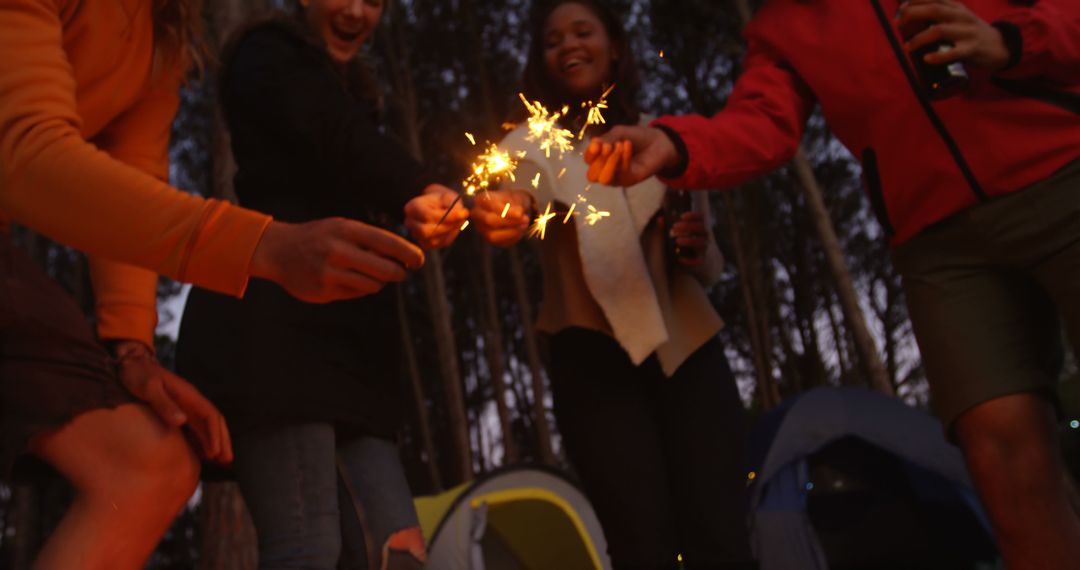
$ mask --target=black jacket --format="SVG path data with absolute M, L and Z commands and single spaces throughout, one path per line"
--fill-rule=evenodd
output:
M 428 181 L 420 167 L 399 144 L 381 133 L 362 69 L 355 65 L 343 66 L 333 62 L 322 45 L 289 19 L 273 19 L 246 29 L 226 54 L 221 82 L 223 108 L 238 169 L 234 184 L 241 205 L 271 214 L 279 221 L 300 222 L 331 216 L 343 216 L 383 225 L 400 220 L 406 200 L 420 193 Z M 399 426 L 401 413 L 400 342 L 392 287 L 369 297 L 320 305 L 299 302 L 272 282 L 252 280 L 242 300 L 194 288 L 186 304 L 178 346 L 177 367 L 224 411 L 235 430 L 254 423 L 284 419 L 323 420 L 352 425 L 375 435 L 390 435 Z

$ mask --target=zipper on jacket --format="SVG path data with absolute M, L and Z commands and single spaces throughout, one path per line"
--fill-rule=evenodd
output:
M 901 47 L 897 38 L 893 32 L 890 21 L 878 0 L 870 0 L 884 32 L 901 67 L 924 112 L 947 147 L 954 161 L 976 196 L 980 201 L 985 201 L 987 197 L 963 156 L 958 146 L 935 111 L 908 63 L 907 57 Z

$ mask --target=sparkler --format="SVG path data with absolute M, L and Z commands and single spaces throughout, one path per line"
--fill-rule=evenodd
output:
M 468 176 L 462 183 L 464 191 L 456 197 L 435 226 L 440 226 L 463 197 L 467 206 L 471 206 L 471 198 L 480 192 L 486 192 L 504 178 L 515 181 L 514 173 L 519 160 L 525 157 L 525 151 L 514 154 L 499 149 L 496 144 L 487 143 L 487 148 L 472 165 Z M 549 159 L 553 150 L 558 151 L 560 160 L 567 151 L 573 150 L 573 133 L 558 125 L 558 120 L 568 113 L 569 108 L 565 106 L 557 112 L 551 113 L 538 101 L 530 101 L 520 92 L 519 97 L 529 114 L 526 122 L 528 131 L 525 140 L 536 143 Z M 577 137 L 581 141 L 588 126 L 606 123 L 602 110 L 609 108 L 606 97 L 615 89 L 613 84 L 604 90 L 598 100 L 582 103 L 582 108 L 587 110 L 585 123 Z M 548 222 L 559 214 L 551 210 L 552 205 L 549 201 L 544 212 L 535 219 L 530 231 L 530 237 L 539 235 L 542 241 L 545 237 Z M 610 216 L 610 212 L 598 210 L 589 204 L 585 222 L 591 226 Z M 568 223 L 575 211 L 576 203 L 572 203 L 563 220 L 564 224 Z M 541 173 L 537 173 L 531 182 L 534 189 L 538 189 Z M 473 146 L 477 146 L 476 138 L 466 131 L 465 136 Z M 510 204 L 506 203 L 500 217 L 505 218 L 509 211 Z M 567 170 L 564 166 L 556 177 L 562 178 Z M 578 201 L 587 205 L 587 200 L 578 193 Z M 462 231 L 470 225 L 467 220 L 459 227 Z M 513 128 L 513 125 L 503 124 L 504 128 Z M 586 185 L 584 191 L 588 191 L 591 185 Z
M 573 134 L 567 129 L 557 126 L 557 121 L 567 113 L 568 107 L 564 106 L 559 112 L 551 113 L 538 101 L 529 102 L 521 92 L 519 97 L 530 114 L 527 120 L 528 134 L 525 140 L 539 142 L 540 149 L 545 152 L 545 157 L 550 157 L 552 148 L 558 150 L 560 159 L 564 153 L 572 149 L 572 142 Z
M 542 241 L 546 236 L 547 223 L 558 214 L 551 211 L 552 202 L 548 202 L 544 213 L 540 215 L 536 218 L 532 227 L 530 230 L 530 238 L 539 235 Z
M 614 83 L 605 90 L 597 101 L 593 102 L 591 101 L 582 103 L 582 108 L 588 109 L 585 123 L 578 135 L 578 140 L 583 140 L 586 129 L 591 125 L 598 124 L 602 124 L 606 123 L 601 110 L 609 108 L 606 98 L 614 88 Z
M 589 212 L 586 216 L 586 223 L 591 226 L 595 225 L 598 222 L 602 219 L 611 215 L 610 212 L 606 211 L 597 210 L 594 206 L 588 204 L 588 210 Z
M 468 200 L 479 192 L 488 190 L 504 177 L 515 180 L 514 173 L 519 159 L 524 157 L 524 153 L 519 153 L 515 155 L 500 149 L 494 143 L 489 143 L 488 149 L 478 157 L 471 167 L 471 174 L 463 181 L 464 193 L 457 196 L 437 223 L 436 229 L 443 223 L 463 196 Z M 475 144 L 475 140 L 471 134 L 465 133 L 467 138 Z M 471 202 L 466 201 L 466 205 L 471 207 Z M 465 228 L 464 224 L 461 229 Z

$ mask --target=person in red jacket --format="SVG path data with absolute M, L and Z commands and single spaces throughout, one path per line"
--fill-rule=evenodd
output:
M 769 0 L 744 30 L 748 47 L 743 71 L 724 110 L 713 116 L 661 117 L 649 127 L 617 127 L 602 138 L 606 142 L 630 139 L 635 150 L 630 165 L 616 176 L 627 186 L 656 173 L 677 188 L 721 188 L 735 186 L 786 163 L 796 151 L 808 117 L 817 103 L 839 139 L 861 160 L 870 201 L 892 243 L 894 264 L 902 276 L 912 321 L 931 386 L 934 409 L 962 449 L 1009 568 L 1080 568 L 1080 520 L 1070 505 L 1071 492 L 1058 449 L 1052 395 L 1060 363 L 1058 317 L 1064 320 L 1075 347 L 1080 348 L 1080 139 L 1080 4 L 1072 0 L 870 0 L 863 2 Z M 952 96 L 934 97 L 914 63 L 937 65 L 962 64 L 967 84 Z M 942 41 L 952 48 L 922 53 Z

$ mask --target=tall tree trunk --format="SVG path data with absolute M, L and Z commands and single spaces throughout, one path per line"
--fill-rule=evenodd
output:
M 494 277 L 492 246 L 481 240 L 477 240 L 482 281 L 481 292 L 484 298 L 481 308 L 481 316 L 485 341 L 485 354 L 491 378 L 502 437 L 505 463 L 514 463 L 518 457 L 517 447 L 514 441 L 506 398 L 504 367 L 504 344 L 498 309 L 497 289 Z M 491 133 L 498 131 L 491 91 L 491 85 L 487 69 L 482 59 L 484 53 L 476 20 L 476 13 L 472 0 L 460 0 L 459 9 L 465 32 L 462 44 L 464 58 L 470 70 L 469 75 L 473 82 L 484 124 L 480 132 Z
M 466 415 L 464 393 L 450 314 L 441 256 L 436 250 L 427 253 L 427 262 L 422 270 L 425 294 L 433 322 L 439 367 L 450 426 L 450 438 L 453 452 L 451 475 L 447 483 L 452 485 L 472 479 L 473 472 L 468 419 Z M 418 160 L 422 160 L 415 89 L 407 64 L 407 54 L 400 24 L 404 14 L 401 2 L 391 3 L 386 33 L 378 35 L 399 106 L 401 133 L 409 149 Z
M 501 434 L 501 442 L 504 454 L 504 463 L 515 463 L 519 455 L 513 437 L 507 396 L 506 375 L 503 342 L 496 297 L 493 290 L 494 286 L 492 255 L 492 248 L 482 240 L 478 233 L 471 236 L 477 254 L 476 259 L 480 268 L 479 275 L 473 271 L 470 276 L 480 310 L 482 335 L 484 342 L 484 353 L 493 393 Z
M 838 364 L 840 371 L 840 383 L 845 386 L 852 382 L 851 373 L 848 355 L 848 341 L 840 326 L 833 309 L 833 297 L 831 287 L 824 287 L 823 296 L 826 300 L 824 309 L 827 316 L 834 341 L 834 348 L 837 354 Z
M 862 369 L 872 387 L 891 396 L 895 392 L 888 380 L 874 341 L 867 328 L 864 315 L 858 305 L 858 298 L 848 269 L 820 189 L 804 151 L 800 148 L 793 161 L 794 170 L 807 199 L 807 204 L 824 251 L 831 275 L 836 287 L 845 321 L 850 329 Z M 733 0 L 745 27 L 752 14 L 748 0 Z
M 831 276 L 836 287 L 842 311 L 853 338 L 859 361 L 871 387 L 889 395 L 895 394 L 893 388 L 887 377 L 886 372 L 873 339 L 866 324 L 865 317 L 858 303 L 858 296 L 828 211 L 824 203 L 821 191 L 805 153 L 800 148 L 793 162 L 794 170 L 806 197 L 810 216 L 816 228 Z
M 555 465 L 556 460 L 552 445 L 552 433 L 545 404 L 547 391 L 544 379 L 542 363 L 537 337 L 532 316 L 532 303 L 530 299 L 524 271 L 517 245 L 509 250 L 511 269 L 523 333 L 527 359 L 530 372 L 533 398 L 532 405 L 532 415 L 538 441 L 540 461 L 548 465 Z
M 235 482 L 207 482 L 202 485 L 202 495 L 199 526 L 201 535 L 199 570 L 254 570 L 257 562 L 256 538 L 254 529 L 241 495 Z
M 410 383 L 417 423 L 427 465 L 429 478 L 432 487 L 437 493 L 444 488 L 436 454 L 429 421 L 427 407 L 411 330 L 410 320 L 406 309 L 405 298 L 403 287 L 397 286 L 395 290 L 402 345 Z
M 757 265 L 751 266 L 741 238 L 741 225 L 735 212 L 736 204 L 732 191 L 722 193 L 727 217 L 727 226 L 733 249 L 740 282 L 740 286 L 749 334 L 759 401 L 763 410 L 770 410 L 778 404 L 779 398 L 777 387 L 769 372 L 769 358 L 765 348 L 768 344 L 766 338 L 768 333 L 767 328 L 763 332 L 761 325 L 765 318 L 759 321 L 759 312 L 755 292 L 761 292 L 752 288 L 750 274 L 758 271 Z

